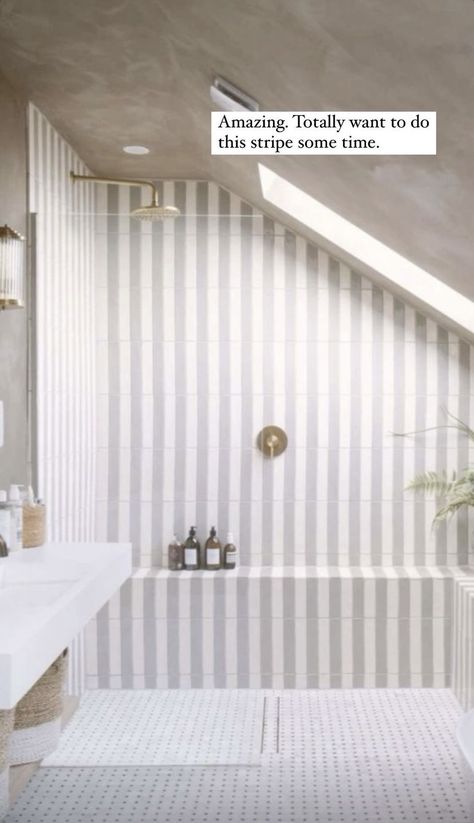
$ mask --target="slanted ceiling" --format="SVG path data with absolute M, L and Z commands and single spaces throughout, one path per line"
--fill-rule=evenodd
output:
M 261 196 L 255 158 L 210 158 L 209 84 L 216 73 L 225 76 L 257 99 L 266 110 L 438 110 L 438 157 L 272 157 L 267 164 L 346 218 L 470 298 L 474 299 L 474 188 L 471 181 L 474 164 L 474 2 L 468 0 L 328 0 L 139 0 L 5 0 L 0 1 L 0 69 L 28 94 L 95 172 L 105 175 L 214 178 L 264 210 L 272 212 Z M 135 143 L 146 144 L 152 151 L 146 158 L 123 155 L 121 146 Z

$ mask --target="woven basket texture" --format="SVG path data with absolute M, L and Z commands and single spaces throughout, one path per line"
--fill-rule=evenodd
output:
M 18 703 L 15 708 L 14 730 L 29 728 L 50 722 L 61 716 L 63 709 L 64 688 L 67 669 L 67 655 L 65 651 L 54 662 L 30 690 Z
M 8 754 L 8 759 L 11 766 L 40 761 L 54 752 L 59 743 L 61 732 L 61 717 L 49 722 L 23 729 L 14 729 L 10 738 L 10 742 Z
M 2 820 L 7 814 L 9 807 L 9 768 L 7 767 L 0 771 L 0 820 Z
M 37 547 L 44 544 L 46 536 L 46 510 L 44 505 L 38 505 L 32 506 L 24 503 L 23 508 L 23 548 L 30 548 Z
M 14 719 L 14 710 L 0 710 L 0 772 L 8 765 L 7 755 L 9 738 L 13 729 Z

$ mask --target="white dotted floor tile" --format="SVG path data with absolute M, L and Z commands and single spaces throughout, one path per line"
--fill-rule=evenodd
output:
M 280 701 L 279 724 L 279 748 L 283 755 L 315 759 L 343 757 L 397 756 L 411 758 L 430 758 L 449 769 L 452 757 L 453 730 L 460 713 L 459 705 L 449 690 L 423 689 L 349 689 L 347 690 L 293 691 L 283 692 Z
M 43 768 L 36 774 L 7 817 L 5 823 L 139 823 L 335 823 L 472 823 L 472 778 L 467 781 L 455 741 L 455 723 L 461 711 L 448 690 L 264 692 L 265 705 L 259 743 L 260 766 L 97 767 L 93 768 Z M 179 692 L 190 705 L 199 692 Z M 218 711 L 221 696 L 230 692 L 211 692 Z M 226 730 L 231 737 L 235 724 Z M 135 699 L 139 702 L 140 692 L 134 692 Z M 100 734 L 108 734 L 102 725 Z
M 260 771 L 254 767 L 194 767 L 170 769 L 159 769 L 155 767 L 114 768 L 92 768 L 40 769 L 3 823 L 81 823 L 85 821 L 97 823 L 203 823 L 251 822 L 254 817 L 248 812 L 254 805 L 254 774 Z
M 455 785 L 424 775 L 421 784 L 408 766 L 398 768 L 390 778 L 385 770 L 375 759 L 365 763 L 341 759 L 321 770 L 316 763 L 289 761 L 281 757 L 262 767 L 183 767 L 171 768 L 143 767 L 49 768 L 38 771 L 3 823 L 127 823 L 228 823 L 472 823 L 466 788 L 461 782 Z
M 58 749 L 43 762 L 43 766 L 198 765 L 230 764 L 234 765 L 259 763 L 262 743 L 263 712 L 265 696 L 262 691 L 246 690 L 116 691 L 102 690 L 86 694 L 77 713 L 63 734 Z

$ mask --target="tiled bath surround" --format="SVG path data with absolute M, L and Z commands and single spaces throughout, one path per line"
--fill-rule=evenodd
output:
M 474 639 L 474 575 L 468 579 L 460 580 L 455 590 L 453 609 L 453 671 L 452 686 L 455 694 L 461 705 L 466 711 L 474 707 L 474 655 L 473 651 Z
M 145 688 L 230 687 L 247 688 L 408 687 L 446 687 L 451 681 L 453 577 L 463 579 L 464 571 L 438 567 L 359 569 L 248 567 L 230 575 L 226 572 L 176 573 L 153 569 L 140 569 L 87 629 L 87 685 L 91 688 Z
M 203 538 L 215 523 L 222 538 L 228 529 L 234 532 L 244 565 L 432 565 L 468 562 L 468 527 L 465 515 L 434 533 L 430 530 L 435 501 L 416 501 L 402 490 L 412 475 L 429 468 L 463 468 L 468 462 L 468 440 L 449 430 L 401 440 L 392 437 L 392 431 L 410 431 L 445 422 L 442 406 L 468 421 L 473 407 L 472 347 L 312 245 L 261 214 L 213 182 L 160 182 L 160 198 L 180 207 L 185 217 L 160 224 L 141 225 L 127 216 L 140 201 L 139 191 L 98 187 L 99 212 L 110 214 L 98 220 L 97 305 L 98 427 L 97 537 L 133 541 L 136 566 L 166 565 L 166 547 L 173 532 L 183 536 L 194 522 Z M 254 442 L 261 427 L 270 422 L 288 431 L 289 450 L 273 462 L 263 459 Z

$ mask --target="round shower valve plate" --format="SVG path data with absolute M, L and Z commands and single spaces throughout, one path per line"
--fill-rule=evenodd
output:
M 280 455 L 286 450 L 288 443 L 288 437 L 284 430 L 277 426 L 273 425 L 270 425 L 263 428 L 258 435 L 257 440 L 257 445 L 265 456 L 272 458 Z

